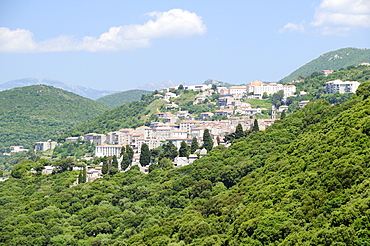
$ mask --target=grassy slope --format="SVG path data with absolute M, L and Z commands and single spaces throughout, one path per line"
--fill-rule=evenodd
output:
M 144 101 L 136 101 L 124 104 L 108 111 L 66 132 L 62 137 L 62 138 L 70 136 L 79 136 L 83 134 L 92 132 L 99 133 L 106 133 L 112 131 L 116 131 L 122 128 L 135 128 L 144 125 L 150 116 L 149 115 L 156 112 L 158 108 L 167 102 L 163 100 L 156 100 L 148 102 Z
M 63 90 L 48 86 L 40 85 L 16 88 L 0 92 L 0 147 L 7 147 L 11 145 L 23 145 L 29 148 L 35 142 L 49 139 L 51 136 L 59 134 L 68 129 L 100 114 L 109 108 L 94 101 Z
M 140 100 L 142 95 L 147 95 L 153 93 L 150 91 L 148 91 L 136 89 L 134 90 L 130 90 L 116 93 L 112 94 L 96 99 L 96 101 L 111 108 L 113 108 L 129 102 L 138 101 Z
M 293 72 L 289 75 L 281 80 L 281 82 L 291 83 L 292 80 L 296 79 L 300 76 L 304 77 L 314 72 L 320 72 L 323 70 L 327 70 L 331 69 L 334 70 L 347 67 L 348 66 L 355 65 L 355 66 L 363 62 L 370 62 L 370 49 L 345 48 L 326 53 L 315 59 L 309 62 Z

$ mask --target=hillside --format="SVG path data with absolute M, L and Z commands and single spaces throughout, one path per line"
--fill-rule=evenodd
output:
M 0 91 L 5 90 L 12 89 L 12 88 L 28 86 L 33 85 L 42 85 L 40 84 L 52 86 L 56 88 L 62 89 L 76 94 L 81 96 L 95 100 L 96 99 L 116 92 L 117 91 L 99 90 L 98 90 L 86 87 L 73 85 L 69 84 L 56 80 L 43 78 L 44 79 L 34 78 L 26 78 L 22 79 L 14 80 L 0 84 Z
M 86 122 L 71 129 L 65 132 L 60 138 L 61 139 L 71 136 L 80 136 L 84 134 L 93 132 L 98 133 L 106 133 L 112 131 L 116 131 L 122 128 L 135 128 L 143 125 L 151 121 L 149 119 L 152 114 L 158 111 L 158 109 L 167 103 L 166 101 L 162 100 L 155 100 L 149 96 L 147 96 L 146 100 L 130 102 L 117 107 L 107 111 Z
M 12 145 L 23 145 L 29 149 L 35 141 L 46 141 L 53 135 L 61 134 L 66 130 L 102 113 L 107 110 L 107 107 L 94 101 L 66 91 L 49 86 L 43 85 L 36 85 L 16 88 L 0 92 L 0 148 L 8 147 Z
M 147 95 L 153 93 L 150 91 L 136 89 L 134 90 L 130 90 L 107 95 L 103 97 L 96 99 L 96 101 L 111 108 L 114 108 L 121 105 L 125 103 L 142 100 L 141 99 L 142 95 Z
M 280 82 L 289 83 L 301 76 L 304 77 L 313 73 L 314 72 L 320 72 L 323 70 L 336 70 L 342 68 L 349 67 L 347 66 L 357 65 L 364 62 L 370 62 L 370 49 L 345 48 L 334 51 L 328 52 L 313 60 L 304 65 L 293 72 L 291 74 L 280 80 Z
M 22 179 L 11 179 L 0 184 L 0 214 L 2 214 L 0 226 L 0 245 L 84 244 L 92 245 L 368 245 L 370 241 L 368 230 L 370 202 L 369 195 L 370 112 L 369 81 L 361 85 L 359 96 L 344 104 L 332 106 L 324 100 L 313 102 L 283 120 L 279 121 L 263 132 L 256 132 L 235 142 L 227 149 L 218 146 L 206 156 L 192 164 L 183 168 L 166 170 L 159 166 L 146 175 L 135 169 L 69 188 L 77 173 L 64 173 L 46 176 L 33 176 L 24 172 Z M 19 170 L 39 164 L 30 162 L 21 163 Z

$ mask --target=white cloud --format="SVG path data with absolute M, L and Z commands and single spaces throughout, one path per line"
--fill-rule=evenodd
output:
M 279 30 L 280 33 L 289 32 L 296 32 L 296 31 L 300 32 L 304 32 L 305 28 L 304 26 L 304 22 L 299 23 L 301 24 L 289 23 L 287 23 L 283 28 Z
M 370 28 L 370 0 L 323 0 L 315 12 L 314 21 L 310 24 L 313 26 L 322 28 L 323 34 L 342 34 L 351 31 L 354 27 L 359 27 Z
M 73 36 L 63 36 L 39 42 L 34 42 L 32 32 L 22 29 L 11 30 L 5 27 L 0 28 L 0 52 L 46 52 L 69 51 L 110 51 L 125 50 L 143 48 L 150 46 L 150 41 L 154 39 L 169 38 L 179 39 L 186 38 L 196 35 L 203 35 L 206 31 L 206 27 L 203 23 L 202 18 L 196 14 L 191 12 L 179 9 L 173 9 L 166 12 L 151 12 L 147 14 L 151 19 L 142 25 L 129 25 L 116 27 L 112 27 L 106 32 L 97 37 L 86 36 L 79 40 L 74 39 Z

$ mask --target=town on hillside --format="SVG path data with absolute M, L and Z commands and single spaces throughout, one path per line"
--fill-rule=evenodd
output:
M 204 145 L 203 139 L 206 129 L 213 142 L 213 147 L 220 145 L 227 147 L 231 144 L 224 140 L 226 136 L 236 131 L 238 124 L 242 127 L 243 131 L 251 131 L 254 125 L 258 123 L 258 130 L 264 130 L 277 120 L 277 114 L 287 111 L 288 106 L 282 105 L 277 108 L 253 108 L 251 104 L 243 99 L 264 99 L 278 92 L 283 92 L 283 100 L 297 94 L 295 85 L 285 85 L 277 83 L 266 83 L 256 80 L 247 85 L 224 87 L 213 84 L 189 85 L 181 85 L 165 88 L 152 96 L 167 102 L 164 111 L 155 113 L 157 121 L 153 121 L 147 126 L 140 126 L 135 129 L 131 128 L 118 129 L 104 134 L 88 133 L 81 136 L 69 137 L 65 139 L 65 143 L 83 141 L 88 142 L 95 146 L 94 156 L 87 159 L 117 156 L 122 163 L 122 149 L 129 145 L 133 151 L 133 156 L 127 169 L 137 165 L 143 173 L 149 173 L 149 166 L 141 165 L 140 160 L 141 149 L 144 144 L 152 150 L 169 143 L 173 144 L 179 151 L 183 143 L 190 147 L 195 140 L 198 147 Z M 199 92 L 194 101 L 194 105 L 203 103 L 214 95 L 218 93 L 217 108 L 214 112 L 202 112 L 198 115 L 194 115 L 185 110 L 181 110 L 180 106 L 174 103 L 173 99 L 178 97 L 176 90 L 190 90 Z M 356 81 L 345 81 L 335 80 L 326 83 L 326 93 L 330 94 L 339 93 L 354 93 L 360 83 Z M 199 149 L 195 152 L 185 157 L 174 157 L 173 165 L 178 168 L 187 165 L 207 154 L 207 149 Z M 52 150 L 63 144 L 52 141 L 34 143 L 34 152 Z M 91 181 L 102 176 L 101 166 L 87 169 L 87 181 Z M 26 151 L 22 146 L 11 146 L 12 153 Z M 46 166 L 42 172 L 46 174 L 52 173 L 57 167 Z M 268 112 L 270 118 L 257 118 L 264 112 Z M 303 108 L 309 101 L 300 101 L 298 107 Z M 325 75 L 331 74 L 334 70 L 322 70 Z M 126 171 L 120 165 L 119 171 Z M 304 95 L 305 91 L 300 91 L 299 95 Z M 295 83 L 300 81 L 292 81 Z M 11 153 L 4 153 L 10 155 Z

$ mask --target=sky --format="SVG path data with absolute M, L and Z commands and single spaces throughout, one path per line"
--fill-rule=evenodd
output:
M 283 0 L 279 1 L 263 0 L 254 1 L 238 0 L 225 1 L 221 0 L 143 0 L 139 1 L 113 0 L 98 1 L 94 0 L 0 0 L 0 83 L 29 77 L 54 79 L 70 84 L 105 90 L 125 90 L 143 88 L 149 83 L 156 84 L 167 82 L 190 85 L 200 84 L 209 78 L 233 84 L 244 84 L 256 80 L 268 82 L 276 82 L 310 61 L 327 52 L 347 47 L 370 48 L 370 0 Z

